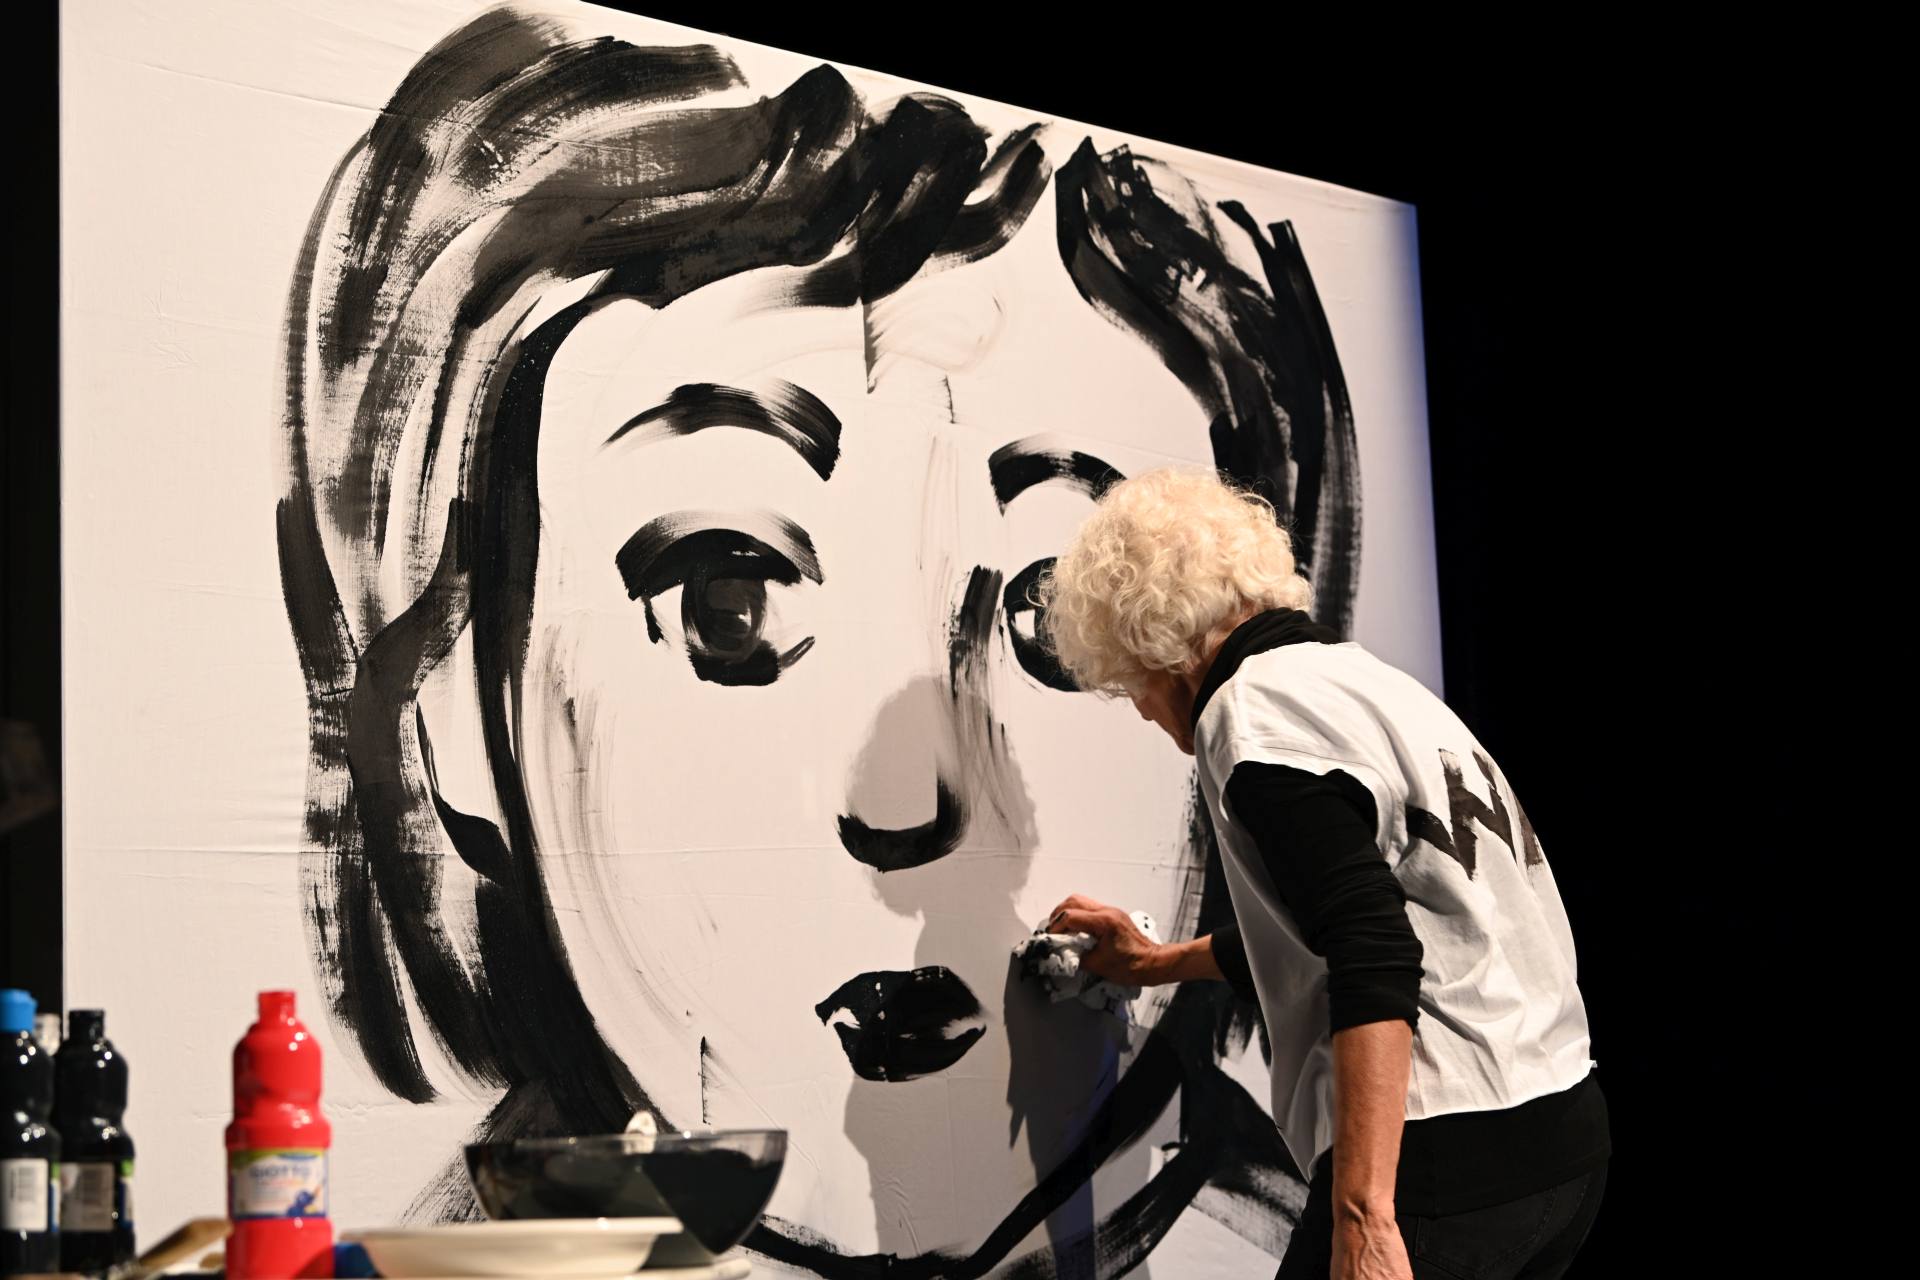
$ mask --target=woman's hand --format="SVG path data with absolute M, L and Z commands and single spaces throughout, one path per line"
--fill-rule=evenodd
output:
M 1413 1273 L 1403 1237 L 1393 1216 L 1335 1222 L 1331 1276 L 1333 1280 L 1413 1280 Z
M 1096 946 L 1082 957 L 1082 966 L 1099 978 L 1129 986 L 1149 986 L 1171 980 L 1171 949 L 1151 942 L 1135 925 L 1127 912 L 1075 894 L 1060 904 L 1048 920 L 1047 931 L 1055 933 L 1086 933 L 1096 938 Z

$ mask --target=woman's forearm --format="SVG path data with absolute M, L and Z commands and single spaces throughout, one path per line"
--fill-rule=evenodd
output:
M 1406 1021 L 1396 1019 L 1353 1026 L 1333 1034 L 1334 1063 L 1335 1163 L 1332 1203 L 1336 1223 L 1394 1222 L 1394 1195 L 1409 1078 L 1412 1028 Z
M 1148 981 L 1143 985 L 1153 985 L 1207 979 L 1222 980 L 1224 976 L 1213 954 L 1210 935 L 1180 943 L 1162 944 L 1156 948 Z

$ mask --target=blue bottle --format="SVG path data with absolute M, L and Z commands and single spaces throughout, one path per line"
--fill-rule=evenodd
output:
M 36 1007 L 33 998 L 23 990 L 0 990 L 0 1276 L 51 1272 L 59 1270 L 59 1136 L 48 1124 L 54 1092 L 53 1063 L 33 1035 Z
M 54 1057 L 55 1079 L 54 1125 L 61 1139 L 61 1249 L 63 1269 L 69 1272 L 100 1272 L 134 1257 L 131 1181 L 134 1163 L 134 1144 L 122 1121 L 128 1098 L 128 1067 L 125 1059 L 106 1037 L 102 1010 L 71 1010 L 67 1035 Z

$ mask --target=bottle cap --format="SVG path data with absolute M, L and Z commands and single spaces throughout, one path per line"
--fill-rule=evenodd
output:
M 75 1041 L 92 1041 L 104 1038 L 104 1011 L 96 1009 L 76 1009 L 68 1012 L 68 1039 Z
M 35 1023 L 36 1001 L 27 991 L 16 989 L 0 990 L 0 1034 L 13 1034 L 32 1031 Z
M 295 994 L 291 991 L 283 990 L 261 991 L 258 996 L 258 1017 L 263 1022 L 289 1022 L 295 1019 Z

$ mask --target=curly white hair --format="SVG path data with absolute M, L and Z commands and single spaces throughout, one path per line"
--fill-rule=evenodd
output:
M 1086 691 L 1118 696 L 1137 686 L 1148 671 L 1190 672 L 1209 644 L 1250 612 L 1282 607 L 1311 611 L 1314 587 L 1298 570 L 1288 534 L 1277 522 L 1273 506 L 1257 495 L 1225 483 L 1213 471 L 1167 468 L 1145 473 L 1111 487 L 1054 565 L 1035 586 L 1035 602 L 1045 609 L 1044 638 L 1062 667 Z

